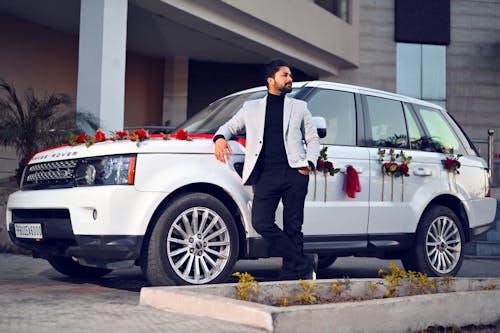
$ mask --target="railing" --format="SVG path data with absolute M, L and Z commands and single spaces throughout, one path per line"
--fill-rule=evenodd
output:
M 488 132 L 488 138 L 486 139 L 472 139 L 471 141 L 475 144 L 483 144 L 487 145 L 487 161 L 489 170 L 489 174 L 492 180 L 494 180 L 494 133 L 494 129 L 489 128 L 487 134 Z M 481 149 L 479 148 L 478 147 L 481 156 Z

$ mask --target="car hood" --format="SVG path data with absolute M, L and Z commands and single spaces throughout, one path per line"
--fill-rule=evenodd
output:
M 102 142 L 95 143 L 87 147 L 85 144 L 73 145 L 66 145 L 52 148 L 36 153 L 27 164 L 34 164 L 44 162 L 74 159 L 108 155 L 131 154 L 152 154 L 156 153 L 179 154 L 213 154 L 214 150 L 214 145 L 212 139 L 208 138 L 194 138 L 190 140 L 181 140 L 173 139 L 165 140 L 161 138 L 152 138 L 139 142 L 135 142 L 128 140 L 113 141 L 109 140 Z M 240 139 L 236 141 L 230 140 L 230 144 L 234 154 L 244 154 L 244 140 Z

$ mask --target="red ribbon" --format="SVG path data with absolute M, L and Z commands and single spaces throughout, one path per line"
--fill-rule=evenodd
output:
M 350 166 L 349 164 L 346 168 L 346 174 L 344 182 L 344 190 L 347 195 L 351 198 L 355 198 L 356 194 L 354 193 L 359 192 L 361 192 L 361 188 L 358 174 L 354 167 Z

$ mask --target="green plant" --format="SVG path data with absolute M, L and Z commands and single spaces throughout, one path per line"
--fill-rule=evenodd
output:
M 387 293 L 383 296 L 387 298 L 395 297 L 396 289 L 398 286 L 402 286 L 402 280 L 407 277 L 406 271 L 399 269 L 395 264 L 391 262 L 389 266 L 390 273 L 383 269 L 380 269 L 378 273 L 381 276 L 387 281 L 387 287 L 386 285 Z
M 280 302 L 282 303 L 280 304 L 282 307 L 286 307 L 289 306 L 290 302 L 289 304 L 289 301 L 287 297 L 281 297 Z
M 481 289 L 484 290 L 495 290 L 497 286 L 496 284 L 491 284 L 489 285 L 481 286 Z
M 259 292 L 259 288 L 258 283 L 252 275 L 247 272 L 242 273 L 238 272 L 231 274 L 239 278 L 238 284 L 236 286 L 237 293 L 236 297 L 240 300 L 250 301 L 258 296 Z
M 342 281 L 343 280 L 338 280 L 334 282 L 331 284 L 331 288 L 333 292 L 333 299 L 337 300 L 341 300 L 340 299 L 342 295 L 342 292 L 345 292 L 350 289 L 350 283 L 351 283 L 349 279 L 345 279 Z
M 301 286 L 298 294 L 296 295 L 297 299 L 301 304 L 306 305 L 316 304 L 318 300 L 317 299 L 316 295 L 314 294 L 316 290 L 317 285 L 311 282 L 300 280 Z
M 0 144 L 4 146 L 11 146 L 15 148 L 18 155 L 19 166 L 16 172 L 16 178 L 20 179 L 24 166 L 34 153 L 49 147 L 67 142 L 68 133 L 77 126 L 76 114 L 72 109 L 73 101 L 68 95 L 60 93 L 47 94 L 42 98 L 38 98 L 32 88 L 27 89 L 22 97 L 19 97 L 13 85 L 0 78 Z M 80 125 L 85 124 L 89 127 L 96 127 L 96 120 L 88 112 L 79 114 Z

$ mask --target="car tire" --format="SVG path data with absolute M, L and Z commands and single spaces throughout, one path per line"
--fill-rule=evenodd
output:
M 237 259 L 239 246 L 238 231 L 232 215 L 222 202 L 209 194 L 201 193 L 190 193 L 179 197 L 164 210 L 157 220 L 148 241 L 147 248 L 141 260 L 141 269 L 152 285 L 180 285 L 216 283 L 224 282 L 230 275 Z
M 452 210 L 447 207 L 439 205 L 433 206 L 424 213 L 418 226 L 413 248 L 403 255 L 402 262 L 406 270 L 410 270 L 427 274 L 429 276 L 455 276 L 462 264 L 464 253 L 465 238 L 462 224 L 457 216 Z
M 98 278 L 108 274 L 113 270 L 110 269 L 102 268 L 86 266 L 79 264 L 76 260 L 71 257 L 57 256 L 52 256 L 47 259 L 50 264 L 54 269 L 60 273 L 70 277 L 77 278 Z
M 332 265 L 336 260 L 338 258 L 335 256 L 319 256 L 318 261 L 318 268 L 321 269 L 325 269 Z

